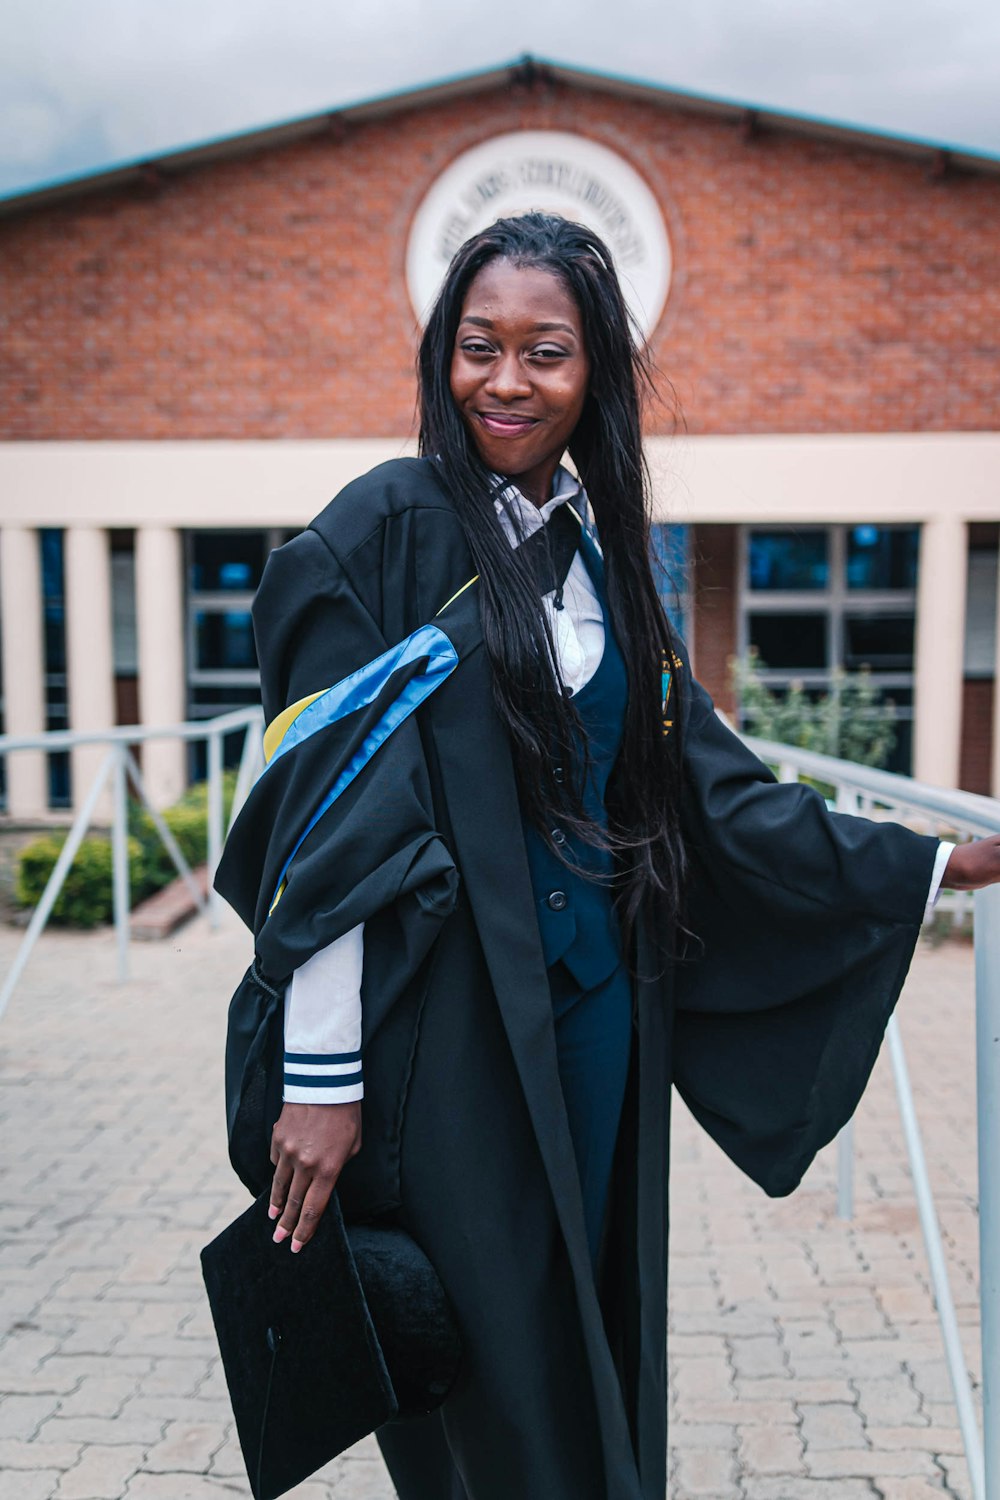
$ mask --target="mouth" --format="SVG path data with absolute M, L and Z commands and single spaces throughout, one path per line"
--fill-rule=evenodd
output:
M 527 416 L 505 412 L 479 412 L 475 414 L 483 427 L 491 434 L 504 437 L 516 437 L 524 434 L 537 424 L 537 419 Z

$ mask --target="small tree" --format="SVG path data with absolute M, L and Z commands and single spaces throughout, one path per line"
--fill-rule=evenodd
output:
M 830 691 L 815 701 L 796 680 L 780 695 L 760 675 L 765 666 L 755 648 L 751 648 L 745 660 L 731 659 L 730 666 L 733 685 L 750 732 L 758 737 L 875 767 L 885 767 L 896 745 L 896 708 L 892 700 L 883 698 L 867 667 L 851 673 L 835 668 Z

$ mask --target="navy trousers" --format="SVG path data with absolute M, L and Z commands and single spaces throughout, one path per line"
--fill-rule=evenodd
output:
M 563 964 L 556 964 L 550 972 L 559 1072 L 578 1167 L 589 1247 L 596 1270 L 609 1194 L 614 1154 L 626 1089 L 632 1041 L 632 1007 L 631 984 L 624 966 L 619 966 L 610 977 L 594 989 L 583 992 Z

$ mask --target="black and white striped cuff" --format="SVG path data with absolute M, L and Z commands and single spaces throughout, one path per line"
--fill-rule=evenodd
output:
M 283 1097 L 285 1102 L 308 1103 L 344 1103 L 360 1100 L 363 1096 L 363 1076 L 360 1052 L 328 1054 L 296 1053 L 285 1051 L 284 1056 L 284 1076 Z

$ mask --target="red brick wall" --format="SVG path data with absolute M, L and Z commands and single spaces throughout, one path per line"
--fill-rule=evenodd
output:
M 992 718 L 994 687 L 993 679 L 965 679 L 963 686 L 962 719 L 959 784 L 962 789 L 985 795 L 991 795 Z
M 692 528 L 693 667 L 696 675 L 712 696 L 717 706 L 731 716 L 735 714 L 736 704 L 731 684 L 729 662 L 737 650 L 737 546 L 738 530 L 737 526 L 701 524 Z
M 494 134 L 521 127 L 575 129 L 621 152 L 645 175 L 664 206 L 676 258 L 672 292 L 654 342 L 657 359 L 675 386 L 693 432 L 951 430 L 995 427 L 1000 308 L 995 249 L 1000 238 L 1000 179 L 929 174 L 927 164 L 876 151 L 767 133 L 745 140 L 733 125 L 567 86 L 534 91 L 503 89 L 350 127 L 343 133 L 200 168 L 156 187 L 99 193 L 0 222 L 0 438 L 200 438 L 377 436 L 409 433 L 413 414 L 413 322 L 402 271 L 411 215 L 434 176 L 461 150 Z

